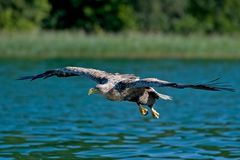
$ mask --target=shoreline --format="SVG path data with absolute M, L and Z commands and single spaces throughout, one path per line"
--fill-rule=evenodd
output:
M 38 31 L 40 32 L 24 33 L 0 33 L 0 58 L 15 59 L 23 59 L 28 58 L 33 59 L 37 58 L 42 59 L 63 58 L 100 59 L 234 59 L 240 59 L 240 36 L 220 35 L 211 35 L 211 36 L 196 34 L 186 36 L 182 35 L 166 34 L 157 33 L 155 34 L 150 33 L 146 34 L 142 33 L 137 33 L 107 34 L 102 34 L 88 35 L 81 32 L 59 31 L 60 32 L 52 31 Z

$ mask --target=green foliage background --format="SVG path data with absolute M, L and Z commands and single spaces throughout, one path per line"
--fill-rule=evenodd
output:
M 47 0 L 0 0 L 0 29 L 3 30 L 26 30 L 38 28 L 42 25 L 42 21 L 48 14 L 51 6 L 49 4 Z
M 23 30 L 43 29 L 58 30 L 74 29 L 75 30 L 83 30 L 86 32 L 116 32 L 128 30 L 134 31 L 147 32 L 177 33 L 186 34 L 199 32 L 208 34 L 213 33 L 232 33 L 239 32 L 240 24 L 240 0 L 151 0 L 147 1 L 143 0 L 0 0 L 0 30 L 5 30 L 10 31 L 14 30 L 18 31 Z

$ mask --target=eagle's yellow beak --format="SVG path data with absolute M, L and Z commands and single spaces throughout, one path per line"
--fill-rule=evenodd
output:
M 88 92 L 88 95 L 94 94 L 99 92 L 98 89 L 94 88 L 90 88 Z

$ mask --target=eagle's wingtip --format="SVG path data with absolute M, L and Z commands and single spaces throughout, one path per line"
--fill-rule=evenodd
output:
M 213 91 L 225 91 L 236 92 L 236 89 L 233 88 L 232 85 L 227 84 L 229 83 L 224 82 L 220 82 L 218 81 L 222 78 L 220 77 L 219 77 L 215 79 L 210 81 L 209 82 L 204 84 L 205 88 Z
M 32 81 L 34 77 L 35 76 L 25 76 L 23 77 L 18 78 L 15 80 L 28 80 Z

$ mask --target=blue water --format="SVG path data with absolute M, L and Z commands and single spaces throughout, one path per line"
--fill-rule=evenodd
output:
M 103 61 L 91 60 L 63 60 L 59 59 L 42 61 L 30 60 L 0 60 L 0 159 L 6 160 L 19 159 L 87 159 L 161 159 L 240 159 L 240 101 L 239 97 L 240 67 L 240 61 L 201 61 L 193 60 L 189 61 L 165 60 L 146 61 L 142 60 L 134 61 L 127 61 L 107 60 Z M 168 88 L 158 88 L 159 92 L 173 96 L 173 101 L 161 101 L 156 102 L 156 108 L 160 113 L 160 119 L 153 119 L 150 115 L 142 117 L 134 103 L 126 102 L 114 102 L 106 100 L 102 97 L 97 95 L 87 96 L 88 88 L 95 86 L 94 82 L 85 78 L 76 77 L 70 78 L 53 78 L 31 82 L 27 81 L 15 81 L 20 76 L 39 73 L 47 69 L 63 67 L 68 65 L 97 68 L 111 72 L 133 73 L 142 77 L 153 77 L 176 82 L 204 82 L 220 76 L 225 81 L 233 85 L 238 91 L 234 93 L 228 92 L 211 92 L 187 89 L 183 90 Z

